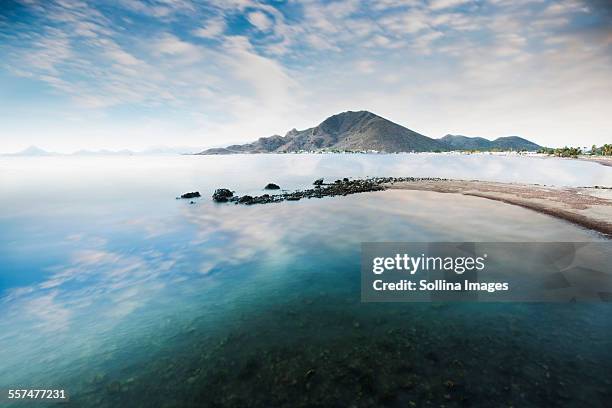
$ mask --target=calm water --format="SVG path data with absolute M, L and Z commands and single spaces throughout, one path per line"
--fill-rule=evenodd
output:
M 564 185 L 612 185 L 612 168 L 573 160 L 514 157 L 418 155 L 249 155 L 220 157 L 0 158 L 0 387 L 65 388 L 74 406 L 412 406 L 553 406 L 606 406 L 612 396 L 612 308 L 605 304 L 368 304 L 360 303 L 359 254 L 361 241 L 594 241 L 603 237 L 562 221 L 523 209 L 472 197 L 395 191 L 250 207 L 214 204 L 208 199 L 215 188 L 228 187 L 240 193 L 258 193 L 268 181 L 289 189 L 307 187 L 314 179 L 365 176 L 432 176 Z M 173 197 L 196 189 L 205 196 L 194 204 Z

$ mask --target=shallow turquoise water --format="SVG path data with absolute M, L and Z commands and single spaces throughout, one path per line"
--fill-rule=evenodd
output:
M 449 157 L 426 155 L 358 156 L 260 155 L 224 157 L 172 157 L 0 159 L 0 209 L 0 387 L 65 387 L 74 406 L 378 406 L 433 405 L 604 406 L 610 399 L 612 363 L 612 310 L 607 304 L 364 304 L 360 303 L 359 252 L 362 241 L 589 241 L 602 239 L 599 235 L 532 211 L 471 197 L 396 191 L 249 207 L 211 204 L 209 197 L 215 187 L 229 187 L 242 193 L 255 192 L 271 180 L 288 189 L 305 187 L 318 177 L 369 176 L 433 176 L 572 185 L 612 185 L 612 168 L 577 161 L 513 157 Z M 173 197 L 197 189 L 205 196 L 193 205 Z

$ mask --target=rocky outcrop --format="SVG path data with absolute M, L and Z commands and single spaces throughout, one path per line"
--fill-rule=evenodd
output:
M 214 202 L 226 202 L 230 200 L 234 196 L 233 192 L 228 189 L 222 188 L 215 190 L 212 197 Z
M 180 196 L 181 199 L 188 199 L 197 198 L 201 197 L 200 193 L 196 191 L 197 192 L 191 192 L 185 193 Z
M 386 190 L 385 184 L 400 182 L 430 180 L 444 180 L 437 178 L 421 178 L 405 177 L 401 178 L 387 177 L 378 177 L 376 178 L 358 179 L 352 180 L 345 178 L 336 180 L 332 183 L 325 184 L 322 179 L 318 179 L 313 183 L 315 187 L 311 189 L 301 190 L 279 194 L 265 194 L 258 196 L 252 196 L 248 195 L 240 196 L 236 196 L 230 191 L 226 189 L 218 189 L 213 196 L 213 200 L 219 202 L 233 202 L 237 204 L 253 205 L 254 204 L 266 204 L 287 201 L 298 201 L 302 199 L 321 198 L 325 197 L 342 196 L 353 194 Z M 225 192 L 220 195 L 219 192 Z
M 281 187 L 274 183 L 268 183 L 264 188 L 264 189 L 269 190 L 279 190 L 280 188 Z
M 245 196 L 237 197 L 238 203 L 243 204 L 251 204 L 253 200 L 253 197 L 249 195 L 243 195 Z

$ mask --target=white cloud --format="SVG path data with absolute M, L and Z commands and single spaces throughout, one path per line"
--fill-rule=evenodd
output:
M 430 54 L 433 52 L 432 43 L 445 35 L 441 32 L 437 31 L 430 31 L 426 33 L 421 35 L 417 36 L 412 44 L 412 45 L 417 52 L 421 54 Z
M 358 71 L 365 74 L 370 74 L 374 72 L 375 72 L 376 64 L 374 61 L 370 60 L 362 60 L 357 62 L 356 66 Z
M 170 33 L 164 33 L 157 39 L 152 44 L 154 51 L 159 54 L 180 55 L 185 55 L 194 56 L 198 55 L 200 51 L 197 46 L 188 42 L 182 40 Z
M 471 2 L 471 0 L 434 0 L 430 1 L 430 8 L 433 10 L 440 10 L 455 7 L 462 5 L 464 5 Z
M 409 10 L 411 11 L 400 13 L 395 13 L 381 19 L 381 24 L 387 29 L 398 35 L 408 35 L 413 34 L 428 28 L 432 17 L 420 10 Z
M 204 27 L 199 28 L 195 29 L 192 33 L 196 36 L 204 38 L 214 38 L 218 37 L 223 34 L 226 28 L 226 22 L 221 18 L 213 19 L 208 21 Z
M 254 95 L 257 103 L 273 107 L 290 106 L 293 94 L 298 88 L 297 84 L 281 65 L 275 61 L 257 54 L 246 37 L 234 36 L 236 37 L 228 37 L 224 46 L 224 50 L 226 54 L 225 61 L 227 65 L 231 68 L 235 77 L 243 81 L 247 87 L 255 91 Z
M 261 31 L 268 31 L 271 27 L 273 23 L 271 19 L 264 13 L 259 11 L 248 13 L 247 18 L 249 22 Z
M 151 3 L 143 0 L 119 0 L 120 4 L 124 7 L 130 10 L 149 16 L 162 19 L 170 17 L 178 13 L 184 13 L 193 12 L 195 9 L 191 1 L 185 0 L 160 0 Z
M 316 34 L 308 34 L 305 38 L 309 45 L 317 50 L 323 51 L 326 50 L 340 51 L 340 48 L 334 45 L 321 36 Z
M 119 64 L 123 65 L 132 66 L 140 65 L 142 62 L 138 59 L 129 53 L 119 47 L 115 47 L 117 48 L 112 48 L 107 50 L 106 52 L 109 57 L 114 60 Z
M 68 36 L 55 30 L 49 30 L 46 32 L 47 36 L 41 38 L 33 44 L 34 46 L 32 50 L 24 54 L 24 58 L 29 68 L 33 68 L 42 70 L 48 73 L 58 73 L 60 65 L 74 58 L 71 42 Z
M 502 57 L 517 55 L 521 54 L 525 45 L 527 44 L 527 40 L 523 37 L 517 34 L 501 34 L 497 36 L 497 45 L 495 49 L 495 54 Z
M 343 1 L 339 1 L 328 3 L 325 8 L 325 12 L 338 18 L 344 18 L 348 17 L 354 13 L 359 10 L 360 2 L 357 0 L 345 0 Z
M 555 16 L 558 15 L 579 12 L 588 12 L 589 8 L 581 1 L 577 0 L 561 0 L 548 5 L 544 11 L 543 15 L 551 15 Z
M 376 35 L 372 37 L 370 45 L 373 46 L 386 47 L 392 44 L 392 41 L 387 37 L 383 35 Z
M 373 9 L 378 10 L 385 10 L 392 9 L 401 8 L 409 6 L 417 6 L 422 4 L 421 0 L 379 0 L 373 3 Z

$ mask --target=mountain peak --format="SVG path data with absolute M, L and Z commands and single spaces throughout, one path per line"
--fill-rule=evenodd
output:
M 527 142 L 532 143 L 529 141 L 519 136 L 505 136 L 503 137 L 498 137 L 498 138 L 494 140 L 494 142 L 501 141 L 516 141 Z
M 537 150 L 539 146 L 525 139 L 515 136 L 502 137 L 492 141 L 484 138 L 449 134 L 439 139 L 430 138 L 368 111 L 346 111 L 330 116 L 314 127 L 300 131 L 292 129 L 283 137 L 277 135 L 261 138 L 251 143 L 207 150 L 199 154 L 263 153 L 276 152 L 280 153 L 291 152 L 328 150 L 337 151 L 419 152 L 430 151 L 465 150 Z
M 364 120 L 372 119 L 381 117 L 375 114 L 368 111 L 363 110 L 361 111 L 345 111 L 331 116 L 325 119 L 319 126 L 320 126 L 326 123 L 344 122 Z
M 299 133 L 297 129 L 295 128 L 293 128 L 285 134 L 285 137 L 290 137 L 294 136 Z
M 420 134 L 368 111 L 346 111 L 328 117 L 317 126 L 301 131 L 293 129 L 283 138 L 276 136 L 261 138 L 255 142 L 247 144 L 230 146 L 225 149 L 206 150 L 203 154 L 251 153 L 266 152 L 288 152 L 324 150 L 361 151 L 402 152 L 440 150 L 447 150 L 443 143 Z
M 330 116 L 322 122 L 315 128 L 317 133 L 321 134 L 325 133 L 336 134 L 343 133 L 354 129 L 358 129 L 368 125 L 371 121 L 379 119 L 382 120 L 387 120 L 368 111 L 346 111 L 344 112 Z
M 371 112 L 366 110 L 354 111 L 349 110 L 347 111 L 341 112 L 337 114 L 333 115 L 328 118 L 338 117 L 355 118 L 373 118 L 375 117 L 377 118 L 381 117 Z
M 37 146 L 31 145 L 25 149 L 16 153 L 11 154 L 13 155 L 20 156 L 42 156 L 55 155 L 58 153 L 54 153 L 48 152 L 41 148 Z
M 47 152 L 41 148 L 37 146 L 33 145 L 30 146 L 20 152 L 22 154 L 46 154 Z

